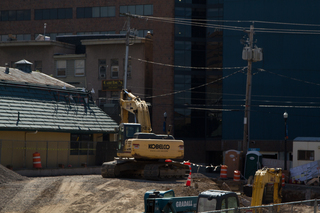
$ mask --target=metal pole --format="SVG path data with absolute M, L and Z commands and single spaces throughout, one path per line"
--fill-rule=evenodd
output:
M 287 127 L 286 120 L 287 120 L 285 117 L 285 140 L 284 147 L 285 145 L 284 150 L 284 170 L 287 170 Z
M 123 89 L 126 90 L 127 88 L 127 74 L 128 62 L 129 46 L 129 42 L 130 26 L 130 16 L 127 16 L 127 25 L 126 42 L 126 46 L 125 61 L 125 65 L 124 82 Z
M 251 94 L 252 74 L 251 72 L 252 68 L 252 62 L 253 62 L 252 58 L 248 60 L 247 76 L 246 95 L 245 109 L 244 124 L 243 144 L 242 150 L 243 148 L 243 152 L 244 156 L 246 154 L 249 147 L 250 135 L 250 112 L 251 98 Z M 252 51 L 253 43 L 253 29 L 254 29 L 253 25 L 250 25 L 249 38 L 249 46 Z

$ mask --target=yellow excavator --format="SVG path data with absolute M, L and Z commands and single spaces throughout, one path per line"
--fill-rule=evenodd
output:
M 121 119 L 118 134 L 118 146 L 117 157 L 112 161 L 102 163 L 101 174 L 104 178 L 113 177 L 132 177 L 157 180 L 159 179 L 174 178 L 184 178 L 189 172 L 189 166 L 173 160 L 179 159 L 183 159 L 184 155 L 184 142 L 181 140 L 176 140 L 171 134 L 155 134 L 150 132 L 152 131 L 149 112 L 147 103 L 126 90 L 122 90 L 120 97 Z M 133 114 L 138 123 L 129 123 L 129 112 Z
M 275 203 L 273 204 L 281 203 L 282 199 L 281 200 L 282 182 L 282 169 L 280 168 L 269 168 L 265 167 L 261 169 L 256 171 L 252 190 L 252 195 L 251 206 L 260 206 L 263 204 Z M 279 209 L 276 210 L 279 211 Z

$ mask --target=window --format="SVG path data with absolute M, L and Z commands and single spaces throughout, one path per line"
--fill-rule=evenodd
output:
M 65 60 L 60 60 L 56 61 L 56 73 L 57 77 L 65 77 L 66 75 L 67 61 Z
M 100 17 L 100 7 L 93 7 L 92 10 L 92 17 Z
M 34 70 L 36 71 L 40 71 L 41 73 L 42 69 L 42 61 L 35 61 L 34 64 Z
M 153 15 L 153 5 L 131 5 L 127 6 L 120 6 L 120 17 L 121 15 L 122 17 L 121 13 L 127 13 L 141 15 Z
M 314 151 L 312 150 L 298 150 L 298 160 L 310 161 L 314 161 Z
M 106 77 L 106 60 L 104 59 L 100 59 L 98 60 L 99 74 L 99 78 L 101 79 L 105 79 Z
M 83 60 L 75 60 L 74 62 L 75 72 L 75 76 L 84 76 L 85 74 L 85 61 Z
M 119 76 L 119 64 L 118 59 L 111 59 L 111 64 L 110 62 L 111 66 L 111 78 L 118 78 Z
M 94 144 L 92 134 L 71 134 L 70 145 L 70 155 L 93 155 L 94 153 Z
M 71 19 L 72 17 L 72 8 L 57 8 L 59 9 L 54 8 L 52 9 L 35 9 L 34 12 L 34 19 L 37 20 L 45 20 L 62 19 Z
M 111 7 L 81 7 L 77 8 L 77 18 L 83 18 L 108 17 L 114 17 L 115 15 L 115 7 L 113 6 L 109 6 Z

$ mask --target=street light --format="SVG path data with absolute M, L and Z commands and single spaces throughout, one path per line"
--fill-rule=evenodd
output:
M 166 124 L 167 114 L 168 113 L 164 112 L 164 119 L 163 130 L 166 134 Z
M 285 127 L 285 140 L 284 147 L 285 145 L 284 150 L 284 170 L 287 170 L 287 140 L 288 136 L 287 131 L 287 123 L 288 113 L 286 112 L 284 112 L 283 117 L 284 117 Z

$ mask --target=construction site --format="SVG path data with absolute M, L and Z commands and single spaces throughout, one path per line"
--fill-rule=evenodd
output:
M 199 168 L 193 167 L 190 183 L 188 179 L 154 181 L 150 180 L 123 178 L 102 178 L 100 174 L 86 175 L 75 175 L 43 177 L 29 177 L 23 176 L 1 165 L 0 166 L 0 212 L 112 212 L 116 213 L 121 212 L 136 213 L 145 211 L 144 201 L 144 197 L 147 191 L 153 190 L 162 191 L 173 190 L 177 198 L 180 197 L 188 198 L 193 196 L 197 196 L 202 192 L 208 190 L 221 190 L 234 192 L 238 195 L 240 211 L 237 212 L 252 212 L 252 209 L 240 209 L 244 207 L 250 207 L 252 198 L 244 193 L 246 185 L 242 179 L 238 180 L 221 178 L 221 173 L 205 173 L 203 168 Z M 282 198 L 280 209 L 268 206 L 261 212 L 315 212 L 320 211 L 320 201 L 315 199 L 320 197 L 320 186 L 311 186 L 292 184 L 286 184 L 282 187 L 281 200 Z M 307 200 L 314 200 L 303 203 L 293 201 L 304 201 Z M 195 211 L 183 211 L 186 212 L 197 212 Z

